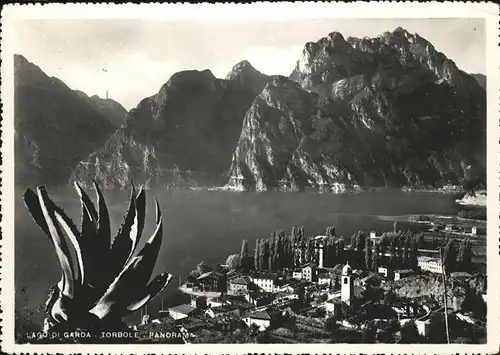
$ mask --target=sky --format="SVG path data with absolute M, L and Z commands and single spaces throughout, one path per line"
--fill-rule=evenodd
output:
M 245 20 L 241 21 L 189 20 L 116 20 L 23 20 L 16 28 L 13 52 L 23 55 L 30 61 L 40 67 L 47 75 L 57 77 L 65 82 L 69 87 L 83 91 L 89 95 L 105 96 L 109 91 L 109 97 L 119 102 L 128 110 L 135 107 L 144 98 L 155 94 L 174 72 L 191 69 L 201 70 L 210 69 L 217 78 L 224 78 L 234 65 L 243 60 L 247 60 L 258 70 L 267 75 L 278 74 L 289 75 L 300 56 L 305 43 L 309 41 L 316 41 L 334 30 L 341 33 L 346 37 L 374 37 L 386 31 L 391 31 L 400 26 L 427 39 L 440 51 L 455 62 L 459 68 L 471 73 L 485 73 L 485 26 L 483 19 L 327 19 L 275 21 Z

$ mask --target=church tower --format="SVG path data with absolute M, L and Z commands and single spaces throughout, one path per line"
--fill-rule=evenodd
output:
M 341 300 L 350 306 L 352 306 L 352 301 L 354 297 L 353 281 L 352 274 L 352 270 L 351 266 L 347 263 L 343 268 L 342 270 L 341 281 Z

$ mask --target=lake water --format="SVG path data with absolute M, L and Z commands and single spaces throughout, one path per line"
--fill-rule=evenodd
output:
M 359 230 L 368 231 L 374 227 L 377 231 L 392 230 L 394 222 L 381 220 L 373 216 L 393 216 L 411 214 L 430 214 L 455 215 L 461 207 L 455 203 L 456 196 L 429 192 L 415 193 L 406 193 L 399 191 L 390 191 L 337 195 L 308 192 L 299 193 L 269 192 L 262 193 L 196 190 L 148 190 L 146 226 L 143 235 L 145 241 L 151 235 L 154 224 L 154 209 L 153 196 L 159 200 L 164 220 L 164 237 L 161 251 L 156 266 L 156 273 L 166 270 L 174 275 L 174 280 L 163 294 L 165 306 L 178 303 L 182 297 L 177 290 L 179 276 L 184 280 L 190 271 L 202 260 L 209 264 L 224 263 L 228 255 L 239 252 L 242 238 L 248 239 L 250 252 L 254 249 L 256 238 L 268 237 L 273 230 L 282 229 L 288 233 L 293 225 L 304 225 L 306 235 L 324 234 L 326 226 L 335 225 L 338 236 L 348 236 Z M 24 190 L 18 189 L 16 193 L 17 198 L 15 207 L 16 307 L 22 307 L 24 296 L 18 291 L 25 286 L 29 308 L 36 307 L 45 301 L 48 288 L 57 282 L 60 276 L 58 263 L 51 243 L 29 216 L 21 199 Z M 81 216 L 78 195 L 74 189 L 47 189 L 54 201 L 79 225 Z M 125 191 L 105 191 L 112 222 L 112 232 L 116 233 L 128 203 L 129 192 Z M 149 309 L 157 309 L 160 304 L 158 299 Z M 397 228 L 407 228 L 404 223 L 399 223 Z M 88 191 L 92 197 L 94 191 Z

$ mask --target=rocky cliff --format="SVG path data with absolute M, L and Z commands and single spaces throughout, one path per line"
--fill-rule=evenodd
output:
M 107 188 L 118 188 L 128 185 L 132 179 L 148 185 L 172 185 L 221 184 L 225 183 L 228 164 L 237 141 L 244 115 L 255 97 L 262 89 L 269 77 L 258 72 L 246 61 L 237 64 L 224 79 L 218 79 L 209 70 L 199 71 L 185 71 L 174 74 L 161 88 L 157 94 L 141 101 L 137 107 L 131 110 L 125 123 L 103 146 L 81 162 L 75 170 L 72 178 L 87 182 L 94 178 Z
M 420 36 L 399 28 L 375 38 L 345 38 L 339 33 L 332 33 L 316 42 L 307 42 L 301 57 L 289 78 L 280 77 L 268 82 L 246 113 L 238 144 L 233 154 L 230 170 L 229 186 L 239 189 L 289 189 L 298 190 L 309 187 L 322 190 L 340 192 L 366 186 L 404 187 L 436 187 L 448 184 L 460 184 L 485 175 L 485 142 L 486 112 L 485 91 L 472 76 L 458 69 L 455 64 Z
M 72 90 L 57 78 L 47 76 L 41 69 L 19 54 L 14 56 L 14 85 L 15 161 L 15 177 L 17 185 L 46 184 L 50 185 L 65 184 L 70 176 L 72 171 L 78 162 L 103 143 L 113 132 L 115 128 L 106 117 L 76 92 Z

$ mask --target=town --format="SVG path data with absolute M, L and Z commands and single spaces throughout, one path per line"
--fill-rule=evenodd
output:
M 168 329 L 180 333 L 184 342 L 203 343 L 304 343 L 311 342 L 340 343 L 481 343 L 486 341 L 486 273 L 484 260 L 478 260 L 474 249 L 479 240 L 485 240 L 484 232 L 475 226 L 468 229 L 446 226 L 423 233 L 398 230 L 396 221 L 392 231 L 380 233 L 375 231 L 354 233 L 347 244 L 344 237 L 337 237 L 335 227 L 328 227 L 324 235 L 306 237 L 303 227 L 294 227 L 288 236 L 282 231 L 274 232 L 268 239 L 257 239 L 253 254 L 249 253 L 248 241 L 243 239 L 240 253 L 229 256 L 224 264 L 212 266 L 201 262 L 180 287 L 181 292 L 191 295 L 191 302 L 160 310 L 157 319 L 146 313 L 142 318 L 142 323 L 133 327 L 145 334 L 156 329 Z

